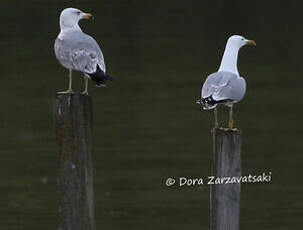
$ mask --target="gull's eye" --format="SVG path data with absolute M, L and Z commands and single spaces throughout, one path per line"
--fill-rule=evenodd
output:
M 80 15 L 82 13 L 80 11 L 76 11 L 75 14 Z

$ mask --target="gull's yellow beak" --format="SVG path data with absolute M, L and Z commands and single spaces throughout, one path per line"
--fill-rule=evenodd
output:
M 247 40 L 247 45 L 251 45 L 256 46 L 256 42 L 252 40 Z
M 93 18 L 93 15 L 89 13 L 85 13 L 82 17 L 84 19 L 89 19 Z

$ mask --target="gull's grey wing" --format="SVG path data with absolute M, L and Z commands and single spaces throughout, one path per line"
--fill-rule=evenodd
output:
M 90 36 L 86 34 L 81 31 L 67 31 L 61 36 L 56 39 L 55 44 L 55 53 L 58 60 L 64 67 L 75 70 L 80 71 L 84 73 L 92 73 L 96 72 L 98 64 L 101 69 L 104 73 L 106 71 L 103 54 L 99 46 L 95 40 Z
M 202 98 L 206 98 L 212 96 L 212 98 L 216 101 L 221 101 L 228 100 L 236 102 L 240 101 L 244 96 L 246 91 L 246 83 L 244 79 L 244 78 L 238 76 L 232 73 L 228 72 L 221 71 L 212 74 L 208 76 L 202 88 L 201 95 Z

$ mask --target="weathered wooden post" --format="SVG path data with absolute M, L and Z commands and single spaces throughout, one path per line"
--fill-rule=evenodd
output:
M 219 128 L 214 128 L 212 133 L 213 135 L 213 152 L 212 175 L 219 178 L 228 177 L 241 177 L 241 150 L 242 138 L 241 131 Z M 221 184 L 211 185 L 210 196 L 210 218 L 211 230 L 239 230 L 240 202 L 240 193 L 241 183 L 235 183 L 233 184 Z
M 59 169 L 60 210 L 60 225 L 59 230 L 95 230 L 93 191 L 92 156 L 92 102 L 90 96 L 79 94 L 61 94 L 57 93 L 54 99 L 53 114 L 55 125 L 57 138 L 59 145 L 59 154 L 60 158 Z

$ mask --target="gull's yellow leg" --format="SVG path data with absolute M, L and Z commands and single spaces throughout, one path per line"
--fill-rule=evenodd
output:
M 67 93 L 73 93 L 72 86 L 72 71 L 73 70 L 69 69 L 69 85 L 68 90 L 60 92 L 58 92 L 64 94 Z
M 214 126 L 217 127 L 218 127 L 218 119 L 217 112 L 217 108 L 214 108 L 214 120 L 215 118 Z
M 228 125 L 229 129 L 232 129 L 233 127 L 234 122 L 233 117 L 233 105 L 231 105 L 229 113 L 229 121 Z
M 84 76 L 85 84 L 85 88 L 83 92 L 81 93 L 87 95 L 88 95 L 88 79 L 90 79 L 86 76 Z
M 70 68 L 69 73 L 69 87 L 67 91 L 70 92 L 72 92 L 72 71 Z

